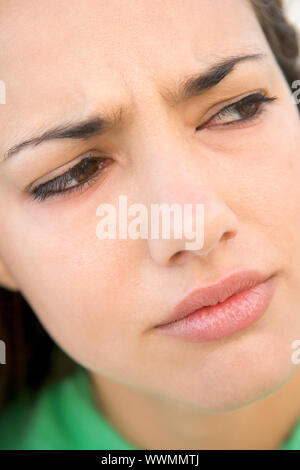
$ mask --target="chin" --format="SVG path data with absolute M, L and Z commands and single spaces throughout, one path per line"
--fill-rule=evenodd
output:
M 230 412 L 250 404 L 258 400 L 263 399 L 278 391 L 287 384 L 298 368 L 291 360 L 292 351 L 290 338 L 278 336 L 274 338 L 271 334 L 269 338 L 261 337 L 259 342 L 257 337 L 245 337 L 241 340 L 221 346 L 208 354 L 205 360 L 194 361 L 191 368 L 179 371 L 167 380 L 169 397 L 182 406 L 203 412 L 213 413 Z
M 253 376 L 246 383 L 242 383 L 241 380 L 236 382 L 231 382 L 230 387 L 228 383 L 223 387 L 223 394 L 222 391 L 222 385 L 220 382 L 221 394 L 218 390 L 211 393 L 208 399 L 201 397 L 199 397 L 198 403 L 194 405 L 200 411 L 208 413 L 224 413 L 234 411 L 266 398 L 279 391 L 289 382 L 295 371 L 293 370 L 286 374 L 281 374 L 267 377 Z

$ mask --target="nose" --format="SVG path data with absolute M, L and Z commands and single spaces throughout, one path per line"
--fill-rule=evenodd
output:
M 170 232 L 170 237 L 166 238 L 160 237 L 156 239 L 149 237 L 147 241 L 150 255 L 155 262 L 160 265 L 169 265 L 180 259 L 181 261 L 189 256 L 207 257 L 213 250 L 221 249 L 227 240 L 234 238 L 238 232 L 238 221 L 235 215 L 232 211 L 226 204 L 219 200 L 212 199 L 200 204 L 203 206 L 203 216 L 200 220 L 200 224 L 195 223 L 194 218 L 192 222 L 193 226 L 194 241 L 192 241 L 184 229 L 185 222 L 183 221 L 182 225 L 183 229 L 181 238 L 175 238 L 176 229 L 174 217 L 171 219 Z
M 203 171 L 199 171 L 199 162 L 194 161 L 193 166 L 184 164 L 176 166 L 176 170 L 172 169 L 172 178 L 169 173 L 166 177 L 166 171 L 155 171 L 155 181 L 148 180 L 151 184 L 151 191 L 155 190 L 155 200 L 159 199 L 160 204 L 166 204 L 170 207 L 174 204 L 178 204 L 182 209 L 184 215 L 184 204 L 192 207 L 190 214 L 190 221 L 195 242 L 191 238 L 191 231 L 185 231 L 186 217 L 182 216 L 181 221 L 181 230 L 180 239 L 178 235 L 178 220 L 173 213 L 169 220 L 169 237 L 162 236 L 162 222 L 160 226 L 159 238 L 155 239 L 149 230 L 147 242 L 150 255 L 155 263 L 165 266 L 180 262 L 196 256 L 207 259 L 210 253 L 226 248 L 226 242 L 236 236 L 239 230 L 239 222 L 236 214 L 226 202 L 226 191 L 233 191 L 229 184 L 222 180 L 219 192 L 218 177 L 213 171 L 207 171 L 203 176 Z M 199 209 L 198 213 L 196 209 L 197 205 Z

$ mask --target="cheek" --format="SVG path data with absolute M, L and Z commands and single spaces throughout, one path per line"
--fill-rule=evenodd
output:
M 271 163 L 265 170 L 265 176 L 259 181 L 260 186 L 262 214 L 261 223 L 265 222 L 264 226 L 270 237 L 282 251 L 290 268 L 295 264 L 296 259 L 299 259 L 299 236 L 300 220 L 299 216 L 300 210 L 300 129 L 299 118 L 297 122 L 287 120 L 282 123 L 280 131 L 275 132 L 272 138 L 272 145 L 270 151 L 267 156 Z
M 294 113 L 296 108 L 291 111 L 289 105 L 281 118 L 279 127 L 279 116 L 261 135 L 259 141 L 250 142 L 247 151 L 235 160 L 234 176 L 230 175 L 233 188 L 231 206 L 237 214 L 244 229 L 249 229 L 262 235 L 270 245 L 282 254 L 282 261 L 285 266 L 291 268 L 295 263 L 294 255 L 299 252 L 299 239 L 298 234 L 300 226 L 300 138 L 300 122 L 298 112 Z
M 101 240 L 96 237 L 96 227 L 95 218 L 83 213 L 77 214 L 78 224 L 71 223 L 71 218 L 53 218 L 52 223 L 41 224 L 39 219 L 34 218 L 34 211 L 20 214 L 16 209 L 13 222 L 14 229 L 3 233 L 1 248 L 5 254 L 4 258 L 14 273 L 23 294 L 52 338 L 73 358 L 88 365 L 95 357 L 100 364 L 113 361 L 113 356 L 119 358 L 124 356 L 124 350 L 133 346 L 132 329 L 135 324 L 134 286 L 138 283 L 139 275 L 137 249 L 138 243 L 125 240 Z

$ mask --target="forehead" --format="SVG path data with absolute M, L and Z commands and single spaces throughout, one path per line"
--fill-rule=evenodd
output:
M 264 45 L 264 38 L 248 0 L 78 0 L 74 1 L 64 0 L 1 0 L 0 13 L 0 61 L 1 79 L 6 82 L 8 98 L 5 108 L 5 122 L 10 117 L 24 122 L 27 118 L 41 120 L 76 112 L 85 108 L 85 112 L 89 113 L 97 100 L 101 105 L 128 102 L 129 97 L 136 99 L 141 96 L 144 101 L 153 98 L 154 86 L 159 83 L 170 89 L 175 78 L 205 68 L 217 57 L 233 54 L 250 52 L 258 46 L 262 49 Z M 3 106 L 0 110 L 0 120 L 4 112 Z

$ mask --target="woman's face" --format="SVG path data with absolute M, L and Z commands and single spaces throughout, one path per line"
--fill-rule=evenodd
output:
M 0 256 L 3 265 L 50 335 L 67 354 L 92 372 L 145 392 L 208 410 L 226 410 L 243 405 L 275 390 L 290 377 L 295 367 L 291 360 L 293 340 L 300 339 L 300 218 L 300 120 L 289 87 L 272 53 L 248 1 L 224 0 L 109 0 L 51 0 L 5 0 L 0 5 L 0 78 L 6 85 L 6 104 L 0 106 Z M 275 275 L 277 288 L 265 313 L 253 326 L 221 339 L 210 341 L 190 341 L 160 334 L 155 327 L 164 322 L 171 309 L 194 288 L 208 285 L 239 269 L 256 269 L 268 276 Z M 128 204 L 177 203 L 205 204 L 204 248 L 198 251 L 185 249 L 185 239 L 99 239 L 96 235 L 98 205 L 108 203 L 118 207 L 118 195 L 127 195 Z M 67 172 L 85 157 L 106 158 L 102 172 L 81 190 L 35 199 L 26 191 Z M 179 89 L 179 83 L 224 59 L 261 53 L 261 57 L 242 60 L 218 83 L 186 99 L 171 101 Z M 244 115 L 236 109 L 220 114 L 223 108 L 259 91 L 278 100 L 260 103 L 262 112 L 242 122 Z M 119 117 L 119 106 L 124 106 L 123 122 L 101 132 L 95 124 L 63 137 L 58 130 L 108 114 Z M 56 131 L 55 138 L 45 137 L 49 130 Z M 33 144 L 15 147 L 34 138 Z

